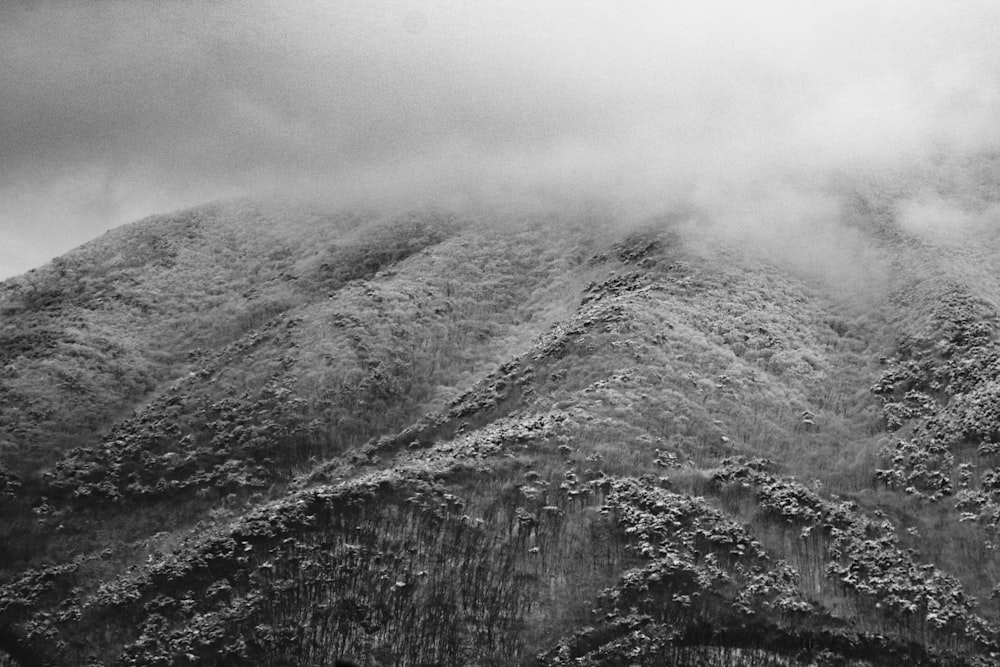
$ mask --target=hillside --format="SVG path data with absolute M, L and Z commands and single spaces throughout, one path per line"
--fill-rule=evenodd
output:
M 0 665 L 329 665 L 342 656 L 364 665 L 990 665 L 1000 660 L 1000 476 L 1000 261 L 996 156 L 966 161 L 941 161 L 925 170 L 836 183 L 837 225 L 776 250 L 699 212 L 685 210 L 632 222 L 608 212 L 530 208 L 483 212 L 427 208 L 399 213 L 245 201 L 225 202 L 151 218 L 118 229 L 0 288 Z M 968 212 L 962 225 L 919 227 L 942 201 Z

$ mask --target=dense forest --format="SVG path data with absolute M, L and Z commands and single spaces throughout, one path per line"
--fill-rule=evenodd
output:
M 239 200 L 221 202 L 133 222 L 0 286 L 0 667 L 51 665 L 332 665 L 340 658 L 362 665 L 913 665 L 986 666 L 1000 663 L 1000 385 L 1000 155 L 981 155 L 908 172 L 839 179 L 829 186 L 839 214 L 831 226 L 791 238 L 735 229 L 692 207 L 637 219 L 600 207 L 521 206 L 502 211 L 438 208 L 392 211 Z M 927 229 L 905 223 L 907 207 L 928 197 L 966 213 L 963 224 Z

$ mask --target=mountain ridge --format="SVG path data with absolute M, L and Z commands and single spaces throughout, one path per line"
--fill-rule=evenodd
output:
M 860 275 L 885 278 L 873 285 L 843 280 L 841 270 L 790 256 L 796 245 L 764 253 L 724 223 L 683 212 L 624 225 L 609 215 L 472 214 L 436 209 L 390 214 L 231 202 L 153 218 L 114 232 L 35 272 L 3 283 L 1 497 L 5 523 L 0 562 L 0 664 L 328 664 L 348 654 L 364 664 L 854 664 L 987 665 L 998 655 L 999 609 L 990 594 L 1000 573 L 991 540 L 992 450 L 969 456 L 967 439 L 980 448 L 993 442 L 988 405 L 996 325 L 991 261 L 1000 248 L 992 226 L 935 241 L 903 226 L 898 188 L 862 185 L 842 197 L 846 233 L 830 229 L 809 240 L 808 259 L 833 239 L 850 239 Z M 964 206 L 988 210 L 992 194 L 962 190 Z M 943 446 L 933 439 L 961 418 L 974 423 Z M 950 485 L 936 497 L 923 491 L 934 479 Z

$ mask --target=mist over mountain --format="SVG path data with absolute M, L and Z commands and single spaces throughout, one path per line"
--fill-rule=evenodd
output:
M 41 2 L 0 6 L 0 502 L 0 667 L 43 665 L 708 665 L 937 665 L 983 667 L 1000 662 L 1000 196 L 998 11 L 990 3 L 784 3 L 428 2 Z
M 331 664 L 345 657 L 369 665 L 463 664 L 988 665 L 999 652 L 995 483 L 998 256 L 996 154 L 984 153 L 881 176 L 836 179 L 811 198 L 770 187 L 767 199 L 744 197 L 750 212 L 686 205 L 642 218 L 614 206 L 546 201 L 417 208 L 333 207 L 323 201 L 235 199 L 152 217 L 116 229 L 0 287 L 0 531 L 0 664 Z M 745 216 L 770 213 L 749 235 Z
M 685 203 L 727 210 L 743 226 L 770 225 L 768 203 L 794 196 L 802 209 L 817 196 L 816 217 L 828 214 L 825 186 L 831 178 L 926 167 L 939 154 L 963 154 L 996 147 L 1000 61 L 993 32 L 1000 16 L 991 3 L 905 2 L 816 4 L 710 2 L 668 7 L 659 3 L 555 2 L 299 2 L 138 2 L 98 0 L 76 3 L 37 0 L 4 3 L 0 11 L 0 53 L 6 68 L 0 90 L 0 277 L 21 273 L 114 227 L 148 216 L 227 197 L 277 193 L 323 197 L 337 205 L 393 202 L 403 209 L 426 205 L 509 204 L 515 199 L 596 202 L 621 206 L 640 219 Z

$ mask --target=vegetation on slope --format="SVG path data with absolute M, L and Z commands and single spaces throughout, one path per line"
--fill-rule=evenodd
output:
M 847 215 L 893 268 L 890 283 L 859 298 L 839 292 L 821 277 L 685 228 L 682 217 L 611 231 L 607 220 L 546 216 L 472 217 L 431 210 L 397 216 L 226 204 L 136 223 L 3 287 L 2 449 L 0 453 L 0 664 L 329 664 L 346 655 L 366 664 L 676 664 L 681 665 L 912 664 L 987 665 L 998 658 L 996 527 L 995 307 L 970 265 L 989 275 L 990 236 L 977 235 L 973 262 L 954 268 L 962 243 L 945 253 L 897 225 L 891 203 L 859 190 Z

